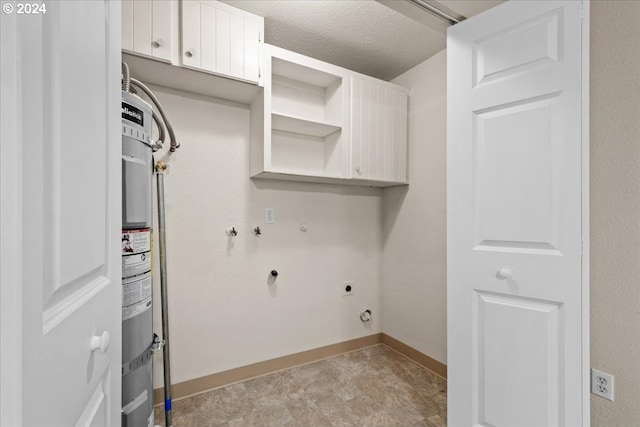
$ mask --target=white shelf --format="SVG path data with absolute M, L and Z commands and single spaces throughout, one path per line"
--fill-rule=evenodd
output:
M 272 74 L 275 76 L 279 76 L 305 83 L 309 85 L 325 88 L 330 86 L 342 79 L 342 77 L 303 65 L 274 57 L 272 64 Z
M 307 170 L 277 170 L 261 172 L 250 177 L 253 179 L 265 179 L 281 181 L 291 181 L 315 183 L 343 185 L 349 185 L 365 187 L 371 187 L 382 188 L 398 186 L 404 186 L 409 183 L 405 181 L 401 182 L 385 181 L 368 180 L 341 178 L 329 176 L 318 173 L 314 173 Z
M 277 113 L 273 112 L 272 115 L 272 129 L 287 132 L 318 137 L 323 138 L 341 130 L 343 127 L 332 124 L 305 119 L 289 115 Z
M 255 99 L 261 88 L 256 84 L 237 80 L 227 77 L 174 65 L 128 53 L 123 52 L 121 59 L 129 65 L 131 76 L 147 84 L 152 84 L 197 94 L 209 96 L 238 102 L 244 104 L 250 104 Z

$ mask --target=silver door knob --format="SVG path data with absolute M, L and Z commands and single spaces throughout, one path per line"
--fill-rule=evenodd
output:
M 162 47 L 165 43 L 163 39 L 158 39 L 153 42 L 154 47 Z
M 103 353 L 105 353 L 109 347 L 110 343 L 110 336 L 109 332 L 105 330 L 101 336 L 92 336 L 90 344 L 92 352 L 97 350 Z
M 496 273 L 496 277 L 500 280 L 504 280 L 508 279 L 512 277 L 512 271 L 508 269 L 504 268 L 502 268 Z
M 192 57 L 196 55 L 196 50 L 194 49 L 190 49 L 186 51 L 185 54 L 188 57 Z

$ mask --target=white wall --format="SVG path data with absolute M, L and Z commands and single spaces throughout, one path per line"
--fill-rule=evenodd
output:
M 182 147 L 171 157 L 169 174 L 165 177 L 169 283 L 170 330 L 173 384 L 237 367 L 380 332 L 381 328 L 381 195 L 378 189 L 254 180 L 249 179 L 249 112 L 246 106 L 163 88 L 153 87 L 169 116 Z M 155 275 L 155 330 L 160 333 L 159 275 Z M 341 297 L 343 281 L 355 279 L 355 296 Z M 373 311 L 373 321 L 365 327 L 359 319 L 359 310 L 366 307 Z M 264 207 L 275 208 L 275 225 L 264 224 Z M 161 357 L 156 357 L 156 387 L 162 386 Z M 231 225 L 237 226 L 239 234 L 234 240 L 227 237 L 224 230 Z M 274 268 L 280 273 L 275 285 L 267 285 L 268 274 Z M 257 224 L 264 232 L 257 238 L 250 232 Z M 303 221 L 309 225 L 305 234 L 298 228 Z M 157 274 L 157 237 L 154 265 Z
M 383 332 L 443 363 L 446 363 L 446 127 L 446 52 L 442 51 L 395 79 L 394 83 L 411 88 L 409 123 L 409 167 L 410 185 L 406 187 L 396 187 L 383 190 Z

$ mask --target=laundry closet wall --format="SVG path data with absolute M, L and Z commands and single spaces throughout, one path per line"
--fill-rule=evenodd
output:
M 249 112 L 247 106 L 153 86 L 154 90 L 167 112 L 182 147 L 170 158 L 165 187 L 172 380 L 174 384 L 263 361 L 381 332 L 381 195 L 379 189 L 257 180 L 249 179 Z M 367 307 L 373 311 L 373 321 L 363 325 L 359 318 L 360 309 Z M 161 357 L 156 357 L 155 388 L 162 386 Z M 342 297 L 343 282 L 354 280 L 354 296 Z M 275 224 L 264 224 L 265 207 L 275 209 Z M 274 269 L 280 273 L 274 285 L 267 285 L 268 273 Z M 224 229 L 234 225 L 240 234 L 234 238 L 227 237 Z M 159 304 L 154 304 L 157 331 L 161 330 Z M 154 299 L 159 302 L 159 277 L 155 275 Z M 251 230 L 259 225 L 263 235 L 255 236 Z M 299 229 L 303 221 L 309 227 L 305 233 Z M 157 244 L 154 268 L 157 274 Z
M 410 183 L 409 187 L 396 187 L 383 190 L 383 311 L 384 319 L 383 332 L 446 365 L 446 156 L 446 51 L 442 51 L 396 78 L 393 82 L 411 88 L 409 115 L 409 169 Z

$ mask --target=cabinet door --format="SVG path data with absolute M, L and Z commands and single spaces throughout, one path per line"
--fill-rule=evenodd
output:
M 370 80 L 357 77 L 351 77 L 351 141 L 352 177 L 356 179 L 365 179 L 383 181 L 406 182 L 407 126 L 407 94 L 403 91 L 390 86 L 376 83 Z
M 152 15 L 151 42 L 152 56 L 169 61 L 171 60 L 172 34 L 172 22 L 173 18 L 172 11 L 171 2 L 159 0 L 152 1 Z
M 200 42 L 201 36 L 200 22 L 201 18 L 201 10 L 199 1 L 181 1 L 182 11 L 182 20 L 181 24 L 182 40 L 182 50 L 181 55 L 182 65 L 197 68 L 201 68 L 201 59 L 202 55 Z
M 149 0 L 133 0 L 133 51 L 139 53 L 151 56 L 152 54 L 152 2 Z
M 171 2 L 160 0 L 130 0 L 122 2 L 122 48 L 137 53 L 169 61 L 171 60 L 172 33 L 172 22 L 173 16 Z
M 133 1 L 122 1 L 121 6 L 121 46 L 123 50 L 133 51 L 133 29 L 134 25 L 133 20 Z
M 263 18 L 254 15 L 220 2 L 204 0 L 200 1 L 182 1 L 182 44 L 183 48 L 182 57 L 183 65 L 200 69 L 235 78 L 257 82 L 259 78 L 260 41 L 263 28 Z

